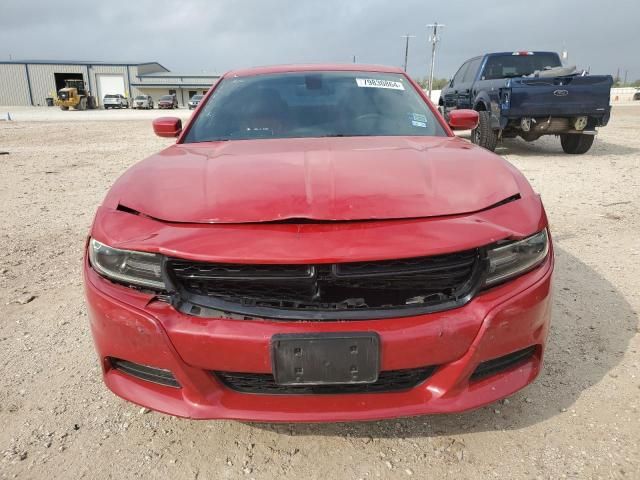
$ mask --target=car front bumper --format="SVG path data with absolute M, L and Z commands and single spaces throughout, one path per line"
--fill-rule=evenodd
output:
M 484 292 L 462 307 L 446 311 L 411 317 L 341 322 L 293 322 L 196 317 L 179 313 L 172 306 L 149 295 L 110 282 L 101 277 L 85 262 L 85 288 L 92 332 L 107 386 L 122 398 L 158 411 L 178 416 L 199 419 L 233 419 L 249 421 L 298 422 L 358 421 L 427 414 L 459 412 L 479 407 L 510 395 L 532 382 L 539 373 L 550 320 L 551 284 L 553 257 L 552 251 L 542 266 L 512 281 Z M 399 392 L 302 395 L 273 395 L 241 393 L 225 386 L 211 371 L 270 373 L 270 339 L 276 333 L 377 332 L 380 338 L 382 371 L 435 365 L 435 371 L 428 379 L 414 388 Z M 181 388 L 175 388 L 145 381 L 114 368 L 109 359 L 113 357 L 171 371 Z M 477 380 L 470 379 L 479 364 L 532 346 L 536 349 L 530 357 L 512 366 Z

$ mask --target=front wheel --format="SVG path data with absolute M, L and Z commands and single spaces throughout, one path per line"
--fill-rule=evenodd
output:
M 589 151 L 594 141 L 594 135 L 584 134 L 560 134 L 561 145 L 564 152 L 570 154 L 583 154 Z
M 493 130 L 491 126 L 491 112 L 485 111 L 479 111 L 479 122 L 477 127 L 471 131 L 471 139 L 473 143 L 491 151 L 495 151 L 498 136 L 496 131 Z

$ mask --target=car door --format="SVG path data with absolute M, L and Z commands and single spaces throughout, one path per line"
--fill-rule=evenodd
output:
M 458 88 L 466 71 L 468 67 L 469 62 L 467 61 L 461 66 L 452 79 L 449 86 L 445 91 L 443 96 L 444 96 L 443 102 L 445 108 L 445 112 L 458 108 Z
M 482 59 L 482 57 L 477 57 L 467 62 L 467 67 L 456 88 L 457 92 L 457 109 L 473 109 L 473 99 L 472 88 L 475 82 Z

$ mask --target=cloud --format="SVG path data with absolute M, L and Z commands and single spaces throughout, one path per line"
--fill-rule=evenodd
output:
M 233 68 L 278 63 L 318 62 L 350 62 L 355 54 L 359 63 L 403 64 L 404 51 L 403 34 L 417 35 L 410 42 L 409 72 L 415 76 L 426 76 L 430 57 L 425 25 L 434 21 L 446 24 L 438 52 L 436 75 L 450 77 L 464 60 L 487 51 L 538 50 L 569 50 L 570 61 L 595 73 L 615 73 L 618 68 L 629 71 L 629 79 L 640 78 L 640 57 L 637 51 L 637 20 L 640 16 L 640 4 L 635 0 L 619 0 L 613 6 L 605 2 L 539 0 L 535 3 L 488 0 L 480 4 L 459 1 L 435 3 L 422 0 L 319 1 L 191 0 L 150 0 L 98 2 L 13 0 L 3 0 L 0 9 L 0 59 L 23 58 L 122 61 L 158 61 L 176 71 L 222 71 Z

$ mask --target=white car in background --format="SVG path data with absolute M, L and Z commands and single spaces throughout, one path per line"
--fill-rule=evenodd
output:
M 133 102 L 132 108 L 137 109 L 154 109 L 154 103 L 152 97 L 149 95 L 140 95 L 136 96 Z
M 127 99 L 123 95 L 119 94 L 106 94 L 103 99 L 103 104 L 105 109 L 112 108 L 129 108 L 129 104 Z
M 188 103 L 188 106 L 189 110 L 195 109 L 199 104 L 202 99 L 204 98 L 204 94 L 197 94 L 192 96 Z

